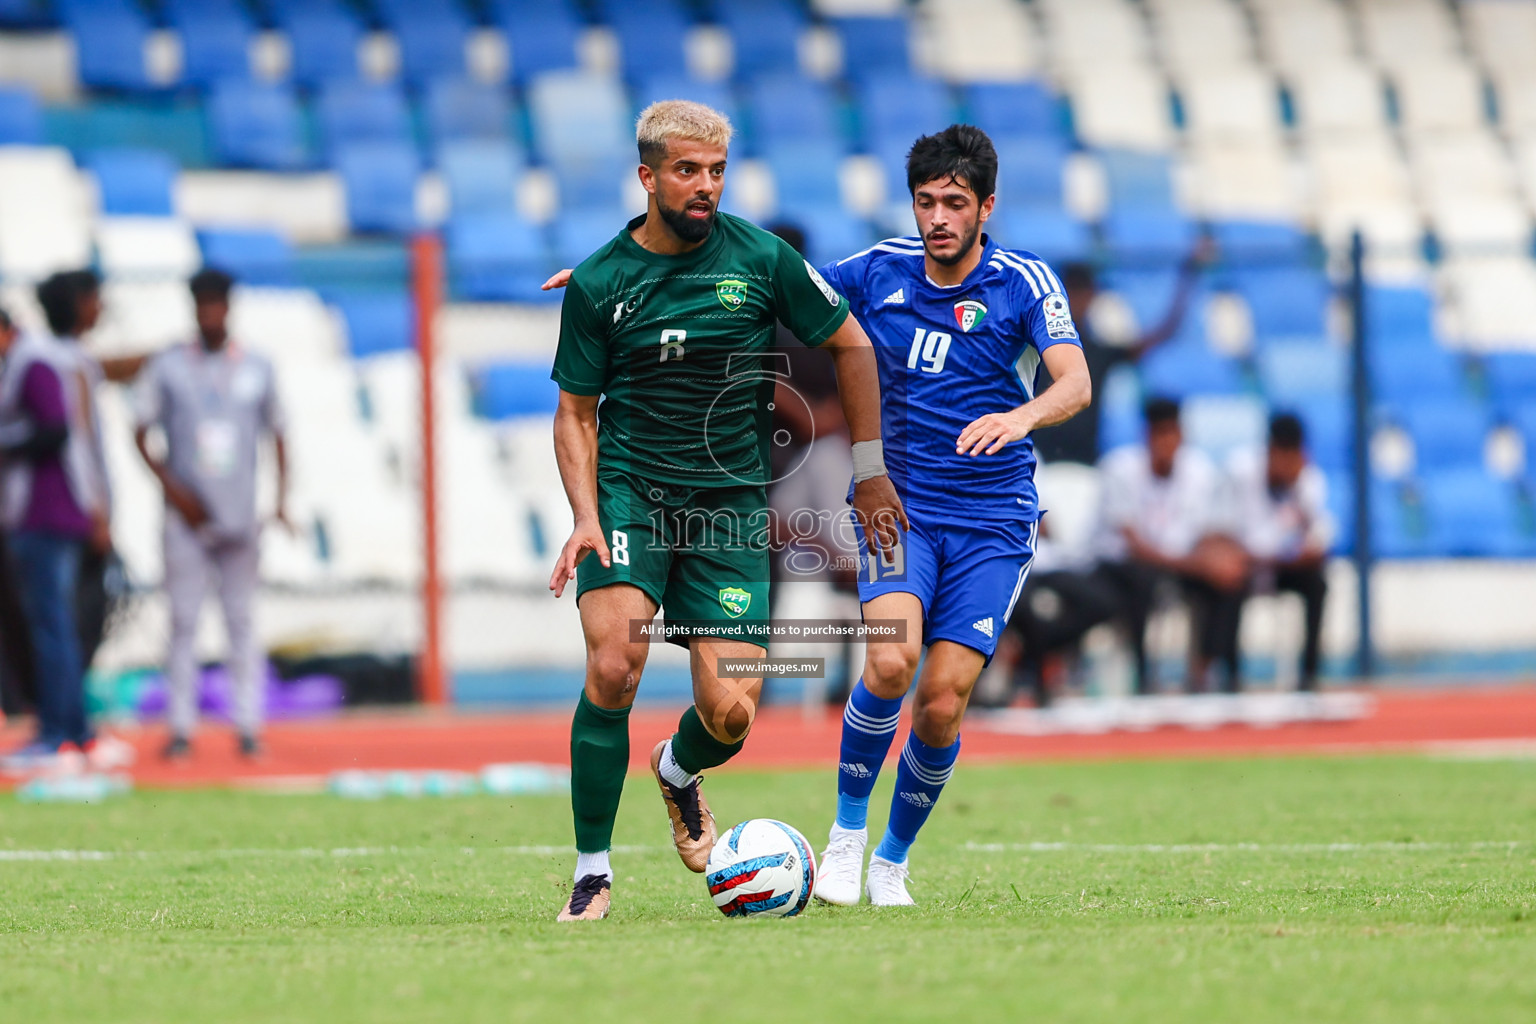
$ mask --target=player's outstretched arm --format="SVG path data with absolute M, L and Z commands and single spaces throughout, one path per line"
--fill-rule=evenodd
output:
M 879 441 L 881 436 L 878 367 L 873 347 L 856 319 L 850 314 L 822 346 L 832 355 L 841 403 L 853 443 Z M 909 529 L 907 517 L 893 484 L 880 466 L 879 474 L 860 480 L 859 464 L 856 458 L 853 502 L 855 514 L 863 526 L 872 555 L 894 550 L 900 541 L 899 530 Z
M 598 397 L 573 394 L 562 389 L 555 416 L 554 437 L 557 464 L 575 521 L 573 532 L 563 547 L 549 584 L 556 597 L 562 596 L 567 583 L 575 578 L 577 566 L 589 550 L 595 552 L 605 567 L 610 565 L 610 554 L 597 514 L 597 415 Z
M 1053 425 L 1066 421 L 1089 405 L 1092 395 L 1092 386 L 1088 368 L 1081 348 L 1074 344 L 1057 344 L 1044 349 L 1043 359 L 1054 383 L 1033 400 L 1007 412 L 984 415 L 969 424 L 957 438 L 956 454 L 994 454 L 1009 444 L 1021 440 L 1036 428 Z

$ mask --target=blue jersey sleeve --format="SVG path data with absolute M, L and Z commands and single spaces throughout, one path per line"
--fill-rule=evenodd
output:
M 1059 279 L 1042 260 L 1032 258 L 1025 261 L 1031 273 L 1016 285 L 1020 290 L 1022 302 L 1027 304 L 1024 319 L 1028 340 L 1042 353 L 1051 346 L 1066 343 L 1081 347 L 1081 340 L 1064 290 Z

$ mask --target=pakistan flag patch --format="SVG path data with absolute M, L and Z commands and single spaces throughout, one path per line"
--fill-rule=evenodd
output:
M 987 307 L 977 300 L 966 299 L 955 304 L 953 308 L 957 323 L 961 330 L 968 332 L 981 323 L 987 313 Z
M 725 279 L 716 284 L 716 294 L 722 304 L 729 310 L 734 311 L 740 308 L 745 301 L 748 288 L 748 283 L 735 279 Z
M 732 618 L 740 618 L 747 610 L 751 601 L 751 594 L 742 588 L 734 587 L 728 587 L 719 590 L 719 599 L 722 609 Z

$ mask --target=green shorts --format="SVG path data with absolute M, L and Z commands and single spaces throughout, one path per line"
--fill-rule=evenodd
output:
M 625 582 L 640 588 L 663 608 L 667 640 L 685 646 L 692 637 L 737 639 L 766 646 L 769 617 L 769 516 L 764 485 L 698 488 L 650 484 L 623 471 L 598 469 L 598 515 L 610 547 L 611 565 L 607 567 L 590 554 L 578 566 L 577 599 L 590 590 Z

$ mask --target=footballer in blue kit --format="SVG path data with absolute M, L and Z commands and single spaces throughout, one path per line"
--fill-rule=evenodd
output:
M 906 621 L 905 641 L 868 644 L 864 671 L 845 707 L 838 775 L 838 810 L 814 890 L 825 903 L 856 904 L 863 891 L 876 906 L 912 904 L 907 888 L 907 852 L 953 771 L 966 704 L 1023 587 L 1034 552 L 1040 512 L 1034 482 L 1033 429 L 1062 422 L 1089 405 L 1089 372 L 1063 287 L 1049 266 L 1031 252 L 1001 247 L 982 231 L 993 208 L 998 156 L 985 132 L 959 124 L 915 142 L 906 163 L 919 235 L 887 240 L 820 270 L 830 285 L 846 298 L 878 352 L 884 461 L 911 523 L 894 552 L 875 557 L 861 543 L 859 589 L 865 619 Z M 916 680 L 913 726 L 899 760 L 887 831 L 870 858 L 867 884 L 863 880 L 868 799 L 895 735 L 901 703 Z M 1043 361 L 1055 383 L 1037 395 L 1035 378 Z

